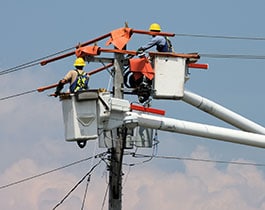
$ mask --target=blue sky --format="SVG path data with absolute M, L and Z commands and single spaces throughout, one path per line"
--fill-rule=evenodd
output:
M 125 21 L 134 29 L 147 30 L 151 22 L 159 22 L 163 31 L 172 32 L 176 34 L 193 34 L 247 37 L 265 37 L 265 30 L 263 26 L 265 2 L 261 0 L 247 1 L 220 1 L 202 0 L 153 2 L 148 0 L 128 2 L 118 0 L 112 3 L 108 1 L 64 1 L 54 0 L 38 1 L 28 0 L 24 1 L 11 0 L 1 2 L 0 13 L 1 36 L 0 43 L 0 71 L 49 55 L 95 38 L 123 26 Z M 246 166 L 159 159 L 154 159 L 146 163 L 131 168 L 123 166 L 127 178 L 124 182 L 124 208 L 131 210 L 136 209 L 204 209 L 265 209 L 265 167 Z M 97 147 L 95 142 L 90 142 L 88 146 L 82 150 L 72 143 L 65 142 L 60 100 L 46 96 L 53 91 L 36 93 L 1 101 L 0 122 L 1 139 L 0 184 L 2 186 L 101 152 Z M 261 125 L 265 125 L 264 113 L 265 101 L 264 97 L 265 59 L 225 59 L 202 56 L 199 62 L 209 64 L 208 71 L 191 69 L 190 79 L 186 84 L 185 88 L 214 101 Z M 0 201 L 2 209 L 51 209 L 89 169 L 92 164 L 90 162 L 30 181 L 0 190 Z M 264 149 L 171 133 L 159 132 L 158 155 L 200 158 L 218 160 L 265 163 Z M 53 84 L 63 77 L 68 70 L 72 68 L 74 56 L 43 66 L 36 66 L 1 76 L 1 89 L 0 98 L 34 89 L 44 85 Z M 178 35 L 171 39 L 176 52 L 185 53 L 196 52 L 208 54 L 265 55 L 265 41 L 203 38 Z M 226 127 L 230 126 L 181 101 L 162 101 L 153 101 L 153 106 L 165 109 L 168 117 Z M 97 209 L 101 207 L 106 185 L 106 167 L 102 165 L 92 178 L 86 204 L 88 209 Z M 84 189 L 80 188 L 60 209 L 72 209 L 81 206 Z M 91 77 L 91 87 L 104 87 L 108 86 L 109 76 L 106 71 Z M 128 49 L 135 50 L 150 37 L 137 35 L 128 43 Z M 125 163 L 141 161 L 126 156 Z M 100 66 L 93 64 L 85 66 L 88 71 Z M 145 149 L 142 153 L 151 154 L 151 150 Z M 163 202 L 156 202 L 158 196 Z M 104 46 L 104 41 L 98 44 Z

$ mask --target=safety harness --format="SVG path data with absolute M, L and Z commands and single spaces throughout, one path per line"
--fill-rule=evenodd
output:
M 78 73 L 76 74 L 78 74 L 76 79 L 70 86 L 70 92 L 75 92 L 83 90 L 87 90 L 88 88 L 89 77 L 86 72 L 82 72 L 81 75 L 77 69 L 74 70 Z
M 172 44 L 168 37 L 165 37 L 166 43 L 165 41 L 165 45 L 159 46 L 158 44 L 157 48 L 157 51 L 162 52 L 173 52 L 173 49 Z

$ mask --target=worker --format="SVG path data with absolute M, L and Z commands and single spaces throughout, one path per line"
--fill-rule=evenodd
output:
M 88 88 L 89 75 L 83 70 L 83 69 L 86 64 L 83 58 L 81 57 L 80 57 L 76 59 L 73 65 L 74 65 L 75 69 L 69 71 L 62 80 L 59 81 L 58 85 L 54 94 L 56 98 L 60 93 L 66 83 L 70 83 L 70 92 L 73 93 L 78 91 L 87 90 Z
M 159 52 L 172 52 L 172 45 L 170 41 L 167 37 L 159 35 L 152 35 L 152 37 L 150 41 L 144 45 L 140 47 L 137 51 L 137 55 L 140 57 L 145 56 L 144 51 L 153 47 L 156 46 L 156 50 Z M 142 103 L 149 103 L 149 99 L 151 95 L 152 85 L 152 79 L 148 79 L 145 75 L 141 75 L 143 76 L 137 81 L 134 81 L 136 88 L 139 102 Z M 152 23 L 149 27 L 149 31 L 154 32 L 161 32 L 161 28 L 159 24 L 157 23 Z M 151 56 L 149 59 L 153 67 L 153 59 Z M 130 78 L 130 82 L 133 81 L 133 78 Z
M 156 46 L 156 50 L 159 52 L 172 52 L 172 45 L 170 41 L 167 37 L 158 35 L 152 35 L 152 37 L 150 41 L 146 44 L 142 46 L 137 50 L 137 54 L 141 54 L 146 50 L 155 46 Z M 161 32 L 161 28 L 159 24 L 157 23 L 152 23 L 149 28 L 149 31 L 154 32 Z

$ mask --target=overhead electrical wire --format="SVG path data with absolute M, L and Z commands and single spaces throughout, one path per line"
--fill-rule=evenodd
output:
M 202 162 L 211 163 L 226 164 L 243 165 L 248 166 L 265 167 L 265 163 L 254 163 L 248 162 L 234 161 L 216 160 L 197 158 L 182 157 L 172 156 L 150 155 L 142 154 L 138 153 L 128 153 L 124 155 L 130 155 L 135 158 L 145 158 L 162 159 L 181 160 L 185 161 Z M 89 160 L 93 158 L 101 158 L 101 161 L 105 161 L 103 157 L 107 154 L 107 152 L 103 152 L 94 156 L 82 159 L 60 167 L 41 173 L 36 175 L 19 180 L 5 185 L 0 186 L 0 190 L 29 181 L 54 172 L 76 165 Z M 94 165 L 90 171 L 94 169 L 95 165 Z M 87 172 L 87 176 L 84 177 L 84 179 L 90 174 L 88 173 Z M 127 165 L 134 166 L 134 164 L 133 164 L 129 164 Z
M 107 196 L 109 189 L 109 183 L 108 183 L 105 191 L 102 203 L 101 208 L 101 210 L 103 210 L 104 207 L 106 202 Z
M 87 180 L 86 187 L 85 188 L 85 192 L 83 198 L 81 210 L 84 210 L 86 198 L 88 189 L 88 186 L 90 182 L 91 176 L 91 174 L 89 174 Z
M 30 94 L 34 92 L 37 92 L 37 89 L 33 89 L 35 90 L 24 91 L 26 92 L 19 93 L 12 95 L 0 98 L 0 102 L 1 101 L 13 98 L 18 97 L 24 95 Z
M 101 160 L 91 168 L 87 174 L 85 174 L 85 176 L 81 178 L 73 188 L 68 192 L 58 204 L 57 203 L 53 209 L 54 210 L 62 204 L 70 195 L 85 179 L 86 177 L 90 176 L 94 169 L 100 164 L 102 160 Z
M 203 38 L 208 38 L 223 39 L 227 39 L 240 40 L 244 40 L 261 41 L 265 41 L 265 37 L 250 37 L 234 36 L 217 35 L 212 35 L 196 34 L 189 34 L 179 33 L 175 33 L 176 36 L 194 37 Z
M 211 54 L 204 53 L 200 53 L 200 57 L 214 58 L 221 59 L 236 59 L 253 60 L 263 60 L 265 59 L 265 55 L 248 55 L 230 54 L 215 54 L 211 53 Z M 12 95 L 0 98 L 0 101 L 6 100 L 12 98 L 13 98 L 24 95 L 32 93 L 37 91 L 35 88 L 34 90 L 24 91 L 26 92 L 19 93 Z M 0 70 L 0 76 L 4 74 L 7 74 L 13 72 L 11 71 L 3 73 Z M 16 71 L 20 70 L 28 67 L 21 67 L 20 69 L 16 69 Z
M 186 161 L 203 162 L 213 163 L 226 164 L 242 165 L 249 166 L 265 167 L 265 163 L 253 163 L 249 162 L 233 161 L 215 160 L 208 159 L 194 158 L 185 157 L 167 156 L 162 156 L 156 155 L 154 156 L 142 154 L 132 153 L 132 156 L 136 158 L 148 158 L 153 157 L 151 158 L 166 159 L 181 160 Z
M 265 55 L 247 55 L 231 54 L 208 54 L 200 53 L 201 58 L 202 57 L 213 58 L 218 58 L 235 59 L 250 59 L 261 60 L 265 59 Z
M 76 49 L 76 47 L 72 47 L 54 53 L 32 61 L 19 65 L 0 71 L 0 76 L 6 74 L 21 70 L 38 65 L 39 65 L 39 62 L 46 59 L 66 52 L 71 50 Z M 195 34 L 175 33 L 176 36 L 192 37 L 205 38 L 223 39 L 240 40 L 265 41 L 265 37 L 249 37 L 235 36 L 215 35 Z M 251 59 L 265 59 L 265 55 L 235 55 L 215 54 L 201 54 L 201 56 L 203 56 L 211 58 L 232 58 Z
M 29 62 L 27 62 L 23 64 L 18 65 L 7 69 L 0 71 L 0 75 L 8 74 L 13 72 L 21 70 L 38 65 L 40 64 L 39 62 L 48 58 L 64 53 L 71 50 L 75 49 L 75 47 L 73 47 L 60 51 L 57 52 L 43 57 L 37 59 Z
M 35 65 L 39 65 L 38 64 L 37 62 L 36 64 L 34 60 L 31 64 L 31 62 L 24 64 L 19 65 L 2 71 L 0 71 L 0 75 L 2 75 L 10 73 L 24 69 L 35 66 Z
M 66 49 L 43 57 L 35 60 L 0 71 L 0 75 L 6 74 L 25 69 L 39 64 L 39 62 L 43 60 L 57 55 L 74 49 L 77 47 L 72 47 L 67 49 Z M 231 36 L 215 35 L 193 34 L 175 33 L 176 36 L 196 37 L 201 38 L 211 38 L 241 40 L 264 41 L 265 41 L 265 37 L 251 37 Z M 199 55 L 202 57 L 215 58 L 230 58 L 235 59 L 233 58 L 242 59 L 265 59 L 265 55 L 247 55 L 225 54 L 208 54 L 204 53 Z M 164 157 L 155 155 L 155 156 L 142 155 L 142 157 L 157 158 L 176 159 L 183 160 L 200 161 L 207 162 L 226 163 L 235 164 L 248 165 L 261 166 L 265 166 L 265 164 L 259 164 L 245 163 L 225 161 L 204 160 L 202 159 L 183 158 L 177 157 Z M 70 166 L 87 160 L 88 159 L 83 159 L 85 160 L 78 161 L 74 163 L 46 172 L 24 179 L 6 185 L 0 186 L 0 189 L 2 189 L 36 178 Z M 1 101 L 32 93 L 38 91 L 35 89 L 16 94 L 1 98 L 0 99 Z M 138 154 L 138 158 L 139 156 L 141 154 Z
M 63 169 L 76 165 L 89 160 L 93 158 L 96 158 L 104 156 L 107 153 L 103 152 L 105 153 L 101 153 L 94 156 L 82 159 L 68 164 L 51 170 L 45 172 L 29 177 L 13 182 L 5 185 L 0 186 L 0 190 L 10 187 L 14 185 L 21 184 L 21 183 L 29 181 L 40 177 Z

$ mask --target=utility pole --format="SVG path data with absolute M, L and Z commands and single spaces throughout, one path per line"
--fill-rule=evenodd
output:
M 113 146 L 110 150 L 111 152 L 110 160 L 109 175 L 109 210 L 122 210 L 122 166 L 124 147 L 126 135 L 126 128 L 118 128 L 112 130 Z M 123 54 L 115 53 L 114 58 L 114 88 L 113 86 L 114 97 L 117 98 L 123 99 L 123 66 L 122 62 L 124 58 Z

